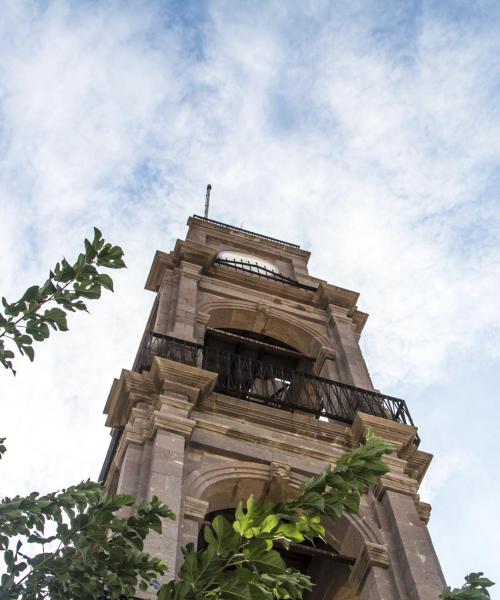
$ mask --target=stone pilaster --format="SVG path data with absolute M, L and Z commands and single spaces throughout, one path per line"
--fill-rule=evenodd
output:
M 360 349 L 356 332 L 355 325 L 352 319 L 347 313 L 348 311 L 337 306 L 328 305 L 328 321 L 332 331 L 336 343 L 337 353 L 337 363 L 341 380 L 365 389 L 373 390 L 373 385 Z
M 381 499 L 382 514 L 391 548 L 391 559 L 393 563 L 393 567 L 401 576 L 408 600 L 435 600 L 445 585 L 445 580 L 435 553 L 427 528 L 418 511 L 413 497 L 408 494 L 387 489 Z
M 198 283 L 201 277 L 202 267 L 185 261 L 180 261 L 179 280 L 177 294 L 177 298 L 174 315 L 173 326 L 169 334 L 174 337 L 190 341 L 196 341 L 195 336 L 196 312 L 198 287 Z

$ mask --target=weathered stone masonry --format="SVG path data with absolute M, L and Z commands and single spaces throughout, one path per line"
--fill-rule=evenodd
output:
M 334 523 L 325 522 L 331 558 L 301 557 L 316 584 L 313 599 L 436 600 L 445 582 L 426 527 L 431 507 L 419 500 L 418 489 L 432 456 L 416 448 L 416 427 L 380 408 L 371 409 L 372 396 L 379 403 L 357 341 L 368 316 L 357 309 L 358 294 L 321 281 L 307 274 L 308 252 L 295 246 L 192 216 L 186 240 L 178 240 L 172 253 L 157 252 L 145 286 L 157 295 L 134 370 L 123 370 L 119 379 L 114 380 L 105 409 L 107 426 L 114 430 L 113 443 L 102 473 L 108 489 L 145 498 L 157 495 L 179 516 L 175 522 L 167 521 L 163 535 L 151 534 L 147 542 L 147 550 L 166 559 L 172 577 L 181 563 L 180 547 L 190 542 L 197 543 L 200 527 L 207 514 L 231 508 L 251 494 L 260 501 L 294 494 L 302 481 L 337 460 L 345 451 L 360 443 L 369 428 L 396 446 L 397 452 L 387 458 L 391 470 L 363 499 L 360 517 L 347 516 Z M 274 363 L 308 374 L 301 384 L 302 397 L 328 380 L 349 384 L 340 390 L 349 398 L 364 398 L 348 420 L 321 416 L 322 399 L 316 390 L 317 410 L 285 409 L 290 397 L 300 398 L 297 386 L 284 376 L 256 379 L 253 365 L 274 369 Z M 233 356 L 231 365 L 252 365 L 239 373 L 239 393 L 220 392 L 222 378 L 230 379 L 232 366 L 218 372 L 207 368 L 208 346 L 214 356 Z M 241 257 L 241 264 L 216 260 L 220 251 L 230 251 Z M 247 395 L 240 390 L 259 385 L 261 392 Z M 336 554 L 353 558 L 352 564 L 335 561 Z M 332 401 L 332 411 L 342 407 L 340 396 Z M 259 259 L 273 265 L 272 271 L 259 265 Z M 267 399 L 261 390 L 274 389 Z

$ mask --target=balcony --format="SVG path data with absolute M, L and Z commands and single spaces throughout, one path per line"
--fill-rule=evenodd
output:
M 305 373 L 267 361 L 263 361 L 208 345 L 204 346 L 155 333 L 149 333 L 146 337 L 134 368 L 139 371 L 149 370 L 155 356 L 198 367 L 218 373 L 215 391 L 257 403 L 292 412 L 300 411 L 312 414 L 318 419 L 327 420 L 333 419 L 348 424 L 352 423 L 358 411 L 408 425 L 413 425 L 413 421 L 404 400 Z M 419 443 L 420 438 L 416 437 L 415 444 Z

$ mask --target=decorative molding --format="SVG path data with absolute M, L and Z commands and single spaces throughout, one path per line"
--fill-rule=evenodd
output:
M 270 465 L 271 475 L 271 479 L 276 479 L 289 480 L 290 476 L 290 472 L 291 468 L 289 464 L 279 461 L 273 460 Z
M 127 424 L 132 407 L 139 402 L 150 403 L 152 388 L 151 380 L 148 373 L 138 373 L 133 371 L 123 370 L 119 379 L 114 379 L 105 407 L 104 412 L 107 416 L 106 425 L 109 427 L 123 427 Z
M 342 452 L 351 448 L 350 438 L 348 436 L 348 430 L 345 424 L 333 421 L 325 422 L 315 418 L 310 414 L 298 412 L 291 413 L 275 408 L 217 393 L 212 393 L 196 406 L 197 419 L 203 419 L 205 413 L 217 414 L 231 417 L 240 421 L 243 420 L 249 423 L 255 423 L 279 432 L 293 435 L 298 434 L 326 443 Z M 301 451 L 300 445 L 296 450 Z
M 151 423 L 150 431 L 152 429 L 150 437 L 155 434 L 157 430 L 164 430 L 183 436 L 185 440 L 189 440 L 193 430 L 196 425 L 196 421 L 191 419 L 176 415 L 168 414 L 161 411 L 154 411 Z
M 365 541 L 364 546 L 353 567 L 349 578 L 349 582 L 353 588 L 356 594 L 360 595 L 367 577 L 371 568 L 376 567 L 387 569 L 390 564 L 387 546 Z
M 405 476 L 401 476 L 391 473 L 387 473 L 380 478 L 373 490 L 375 496 L 380 502 L 387 490 L 389 491 L 411 496 L 411 497 L 416 498 L 417 494 L 417 482 Z
M 181 277 L 184 277 L 198 281 L 201 279 L 201 275 L 203 267 L 197 264 L 193 264 L 184 260 L 181 260 L 179 265 L 180 269 L 180 273 Z
M 315 294 L 315 303 L 322 305 L 325 309 L 331 306 L 336 311 L 340 309 L 354 310 L 359 297 L 359 293 L 327 283 L 322 281 L 321 281 Z
M 273 499 L 279 500 L 287 496 L 287 492 L 290 481 L 290 473 L 291 469 L 290 465 L 284 462 L 273 460 L 270 464 L 270 474 L 269 499 Z
M 153 360 L 151 372 L 153 384 L 156 390 L 164 393 L 173 392 L 185 396 L 190 402 L 194 404 L 200 399 L 209 394 L 213 390 L 218 374 L 181 363 L 161 358 L 157 356 Z
M 184 501 L 184 518 L 192 519 L 199 523 L 203 522 L 209 508 L 209 502 L 201 499 L 195 498 L 191 496 L 185 496 Z
M 430 464 L 433 458 L 433 454 L 417 449 L 415 445 L 412 444 L 400 453 L 400 455 L 407 463 L 405 471 L 407 475 L 421 483 Z
M 197 312 L 195 318 L 196 321 L 201 325 L 202 325 L 206 326 L 210 320 L 210 314 L 208 313 L 201 312 Z

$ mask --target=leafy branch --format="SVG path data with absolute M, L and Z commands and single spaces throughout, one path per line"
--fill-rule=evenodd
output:
M 488 588 L 494 585 L 492 581 L 484 577 L 482 572 L 472 573 L 465 577 L 466 583 L 460 588 L 451 589 L 450 587 L 446 587 L 439 598 L 443 600 L 486 600 L 490 598 L 490 594 L 487 588 Z
M 0 600 L 19 598 L 34 600 L 40 598 L 119 598 L 124 595 L 132 596 L 138 583 L 141 589 L 146 589 L 150 582 L 167 571 L 164 562 L 143 552 L 143 543 L 150 530 L 162 533 L 162 518 L 174 518 L 173 513 L 155 497 L 136 506 L 134 498 L 126 495 L 108 495 L 100 485 L 90 482 L 84 482 L 76 486 L 40 497 L 35 491 L 26 497 L 5 498 L 0 504 L 0 548 L 4 553 L 4 559 L 7 569 L 0 580 Z M 124 509 L 132 510 L 132 514 L 126 518 L 117 515 Z M 49 521 L 53 523 L 50 533 L 45 532 Z M 21 552 L 26 544 L 29 549 L 30 555 Z M 46 551 L 46 546 L 55 544 L 57 548 Z M 41 552 L 32 552 L 36 545 L 41 546 Z
M 83 299 L 99 299 L 103 287 L 113 291 L 113 282 L 109 275 L 99 272 L 97 267 L 116 269 L 125 268 L 122 249 L 105 241 L 99 229 L 94 228 L 94 237 L 92 242 L 85 238 L 85 250 L 72 265 L 64 258 L 50 271 L 48 279 L 42 286 L 30 286 L 18 301 L 10 303 L 2 296 L 3 315 L 0 311 L 0 363 L 15 374 L 13 365 L 14 351 L 6 346 L 6 340 L 10 340 L 21 355 L 27 355 L 32 362 L 34 354 L 33 342 L 46 340 L 50 335 L 50 329 L 62 331 L 67 331 L 67 312 L 87 311 L 87 307 Z

